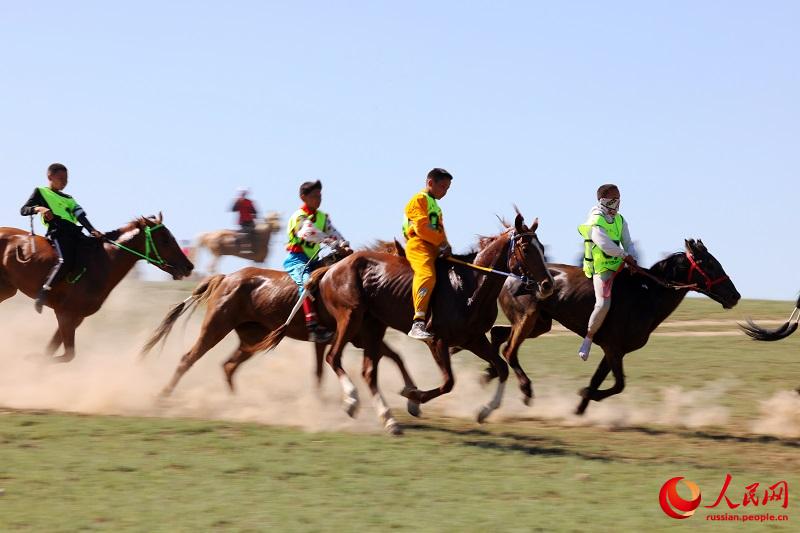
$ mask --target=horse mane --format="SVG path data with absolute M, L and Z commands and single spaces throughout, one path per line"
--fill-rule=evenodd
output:
M 135 229 L 144 227 L 148 222 L 158 223 L 157 217 L 153 216 L 147 217 L 141 216 L 127 223 L 118 229 L 109 231 L 104 233 L 104 237 L 109 240 L 115 241 L 120 239 L 121 236 Z
M 398 255 L 398 251 L 395 245 L 395 241 L 390 241 L 379 239 L 375 239 L 369 244 L 364 247 L 359 249 L 358 251 L 374 252 L 381 253 L 385 253 L 393 255 Z

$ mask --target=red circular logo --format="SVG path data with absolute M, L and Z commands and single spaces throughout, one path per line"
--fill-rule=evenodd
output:
M 694 483 L 683 478 L 685 477 L 676 477 L 667 481 L 662 487 L 659 494 L 659 502 L 664 513 L 673 518 L 678 519 L 684 519 L 693 515 L 700 504 L 701 500 L 701 495 L 699 487 Z M 687 500 L 678 495 L 677 488 L 677 484 L 681 481 L 688 487 L 691 493 L 691 499 Z

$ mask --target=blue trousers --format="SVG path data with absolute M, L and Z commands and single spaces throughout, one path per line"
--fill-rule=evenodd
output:
M 299 292 L 302 296 L 304 289 L 304 285 L 309 279 L 311 272 L 311 264 L 307 269 L 306 266 L 309 260 L 305 253 L 299 252 L 289 253 L 283 263 L 283 266 L 286 271 L 299 287 Z

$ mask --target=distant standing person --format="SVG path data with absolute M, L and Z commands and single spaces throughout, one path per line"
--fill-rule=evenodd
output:
M 238 196 L 232 206 L 231 211 L 238 213 L 238 223 L 240 227 L 240 232 L 241 238 L 239 240 L 243 253 L 252 253 L 255 246 L 254 240 L 255 224 L 255 220 L 257 216 L 257 211 L 253 202 L 248 198 L 249 192 L 248 188 L 240 187 L 238 190 Z

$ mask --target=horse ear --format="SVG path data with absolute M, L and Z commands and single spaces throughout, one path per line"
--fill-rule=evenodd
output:
M 688 252 L 694 252 L 695 246 L 695 241 L 692 239 L 686 239 L 685 242 L 685 247 Z
M 520 233 L 524 233 L 525 231 L 523 223 L 524 222 L 524 218 L 522 214 L 518 212 L 515 218 L 514 226 L 517 232 Z
M 506 220 L 499 215 L 496 214 L 496 216 L 501 224 L 505 229 L 508 229 L 510 226 Z
M 539 221 L 538 217 L 534 219 L 534 220 L 530 227 L 530 231 L 533 232 L 534 232 L 538 229 Z
M 140 215 L 136 220 L 137 225 L 140 229 L 146 227 L 147 225 L 146 217 L 142 215 Z
M 159 211 L 158 215 L 156 220 L 157 224 L 161 224 L 163 221 L 163 215 L 161 211 Z
M 697 244 L 699 249 L 700 249 L 703 251 L 707 251 L 707 249 L 702 240 L 703 239 L 698 239 Z

